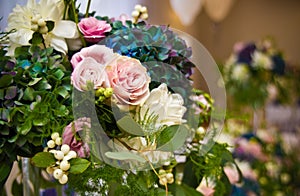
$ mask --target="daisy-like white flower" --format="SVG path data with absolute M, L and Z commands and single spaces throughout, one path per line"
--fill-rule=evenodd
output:
M 8 26 L 6 30 L 9 31 L 15 29 L 15 32 L 10 34 L 9 38 L 10 40 L 10 46 L 8 52 L 10 56 L 14 54 L 14 49 L 19 46 L 30 45 L 29 41 L 32 39 L 34 33 L 37 32 L 41 33 L 44 39 L 46 47 L 51 47 L 60 52 L 65 53 L 69 50 L 65 39 L 73 39 L 79 37 L 76 25 L 73 21 L 63 20 L 63 14 L 65 6 L 63 0 L 42 0 L 38 3 L 34 0 L 29 0 L 25 6 L 16 5 L 12 12 L 8 18 Z M 49 21 L 54 22 L 54 27 L 50 32 L 46 24 Z

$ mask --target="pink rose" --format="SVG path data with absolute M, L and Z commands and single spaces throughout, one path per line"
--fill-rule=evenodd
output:
M 120 56 L 109 64 L 108 64 L 106 68 L 110 81 L 111 86 L 114 91 L 113 97 L 116 98 L 117 102 L 120 104 L 138 105 L 144 102 L 150 94 L 149 89 L 149 84 L 151 80 L 149 76 L 147 75 L 147 71 L 145 67 L 136 59 L 124 56 Z
M 85 40 L 89 42 L 96 43 L 100 41 L 101 39 L 101 38 L 105 37 L 105 33 L 108 32 L 110 32 L 112 28 L 111 27 L 109 23 L 108 25 L 106 21 L 97 20 L 97 19 L 93 17 L 88 17 L 90 18 L 84 18 L 78 23 L 78 27 L 80 31 L 84 36 Z
M 98 89 L 100 87 L 106 87 L 104 88 L 110 87 L 109 80 L 106 72 L 105 71 L 105 65 L 100 64 L 94 59 L 90 57 L 85 58 L 79 62 L 73 71 L 71 77 L 71 81 L 73 85 L 76 89 L 80 91 L 84 91 L 87 90 L 87 86 L 88 82 L 89 82 L 93 83 L 94 87 L 94 89 Z
M 91 127 L 91 123 L 89 118 L 80 118 L 66 126 L 63 133 L 62 137 L 63 141 L 63 144 L 66 144 L 70 146 L 70 149 L 75 151 L 76 153 L 77 151 L 78 156 L 84 158 L 89 156 L 90 152 L 90 150 L 88 144 L 83 142 L 78 134 L 78 133 L 82 131 L 86 131 L 90 129 Z
M 74 69 L 77 65 L 77 64 L 81 62 L 84 58 L 89 57 L 93 58 L 94 59 L 99 63 L 103 65 L 104 65 L 110 61 L 118 55 L 116 54 L 114 54 L 113 50 L 103 45 L 93 45 L 82 49 L 81 51 L 76 53 L 72 56 L 71 63 Z

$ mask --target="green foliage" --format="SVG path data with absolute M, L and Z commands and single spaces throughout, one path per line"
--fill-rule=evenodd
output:
M 153 172 L 147 171 L 133 173 L 129 171 L 125 171 L 121 169 L 116 168 L 106 164 L 91 166 L 85 171 L 80 175 L 76 175 L 70 174 L 68 183 L 69 189 L 68 191 L 74 190 L 77 194 L 100 194 L 107 195 L 108 193 L 111 195 L 130 195 L 145 196 L 149 196 L 166 195 L 165 190 L 159 187 L 155 187 L 154 185 L 158 178 Z
M 145 133 L 142 128 L 133 118 L 128 115 L 124 116 L 124 117 L 117 121 L 117 124 L 120 129 L 121 130 L 130 134 L 138 136 L 144 136 L 145 134 Z
M 36 154 L 32 157 L 31 162 L 37 167 L 45 168 L 54 164 L 55 164 L 56 160 L 57 159 L 55 159 L 53 154 L 48 152 L 40 152 Z
M 199 148 L 200 146 L 192 150 L 185 165 L 184 172 L 183 183 L 187 184 L 188 186 L 196 188 L 200 183 L 203 178 L 209 177 L 215 179 L 217 183 L 214 189 L 216 190 L 215 195 L 229 195 L 231 187 L 225 174 L 223 170 L 226 164 L 235 164 L 234 160 L 231 153 L 228 149 L 228 145 L 226 144 L 215 143 L 211 149 L 204 155 L 200 157 Z
M 61 55 L 55 53 L 52 48 L 42 49 L 37 46 L 33 45 L 30 47 L 20 47 L 15 50 L 15 63 L 11 62 L 8 57 L 0 56 L 1 66 L 1 70 L 0 79 L 1 83 L 0 88 L 0 103 L 1 107 L 0 112 L 0 159 L 1 165 L 7 158 L 11 161 L 15 161 L 17 155 L 31 157 L 37 152 L 41 151 L 44 138 L 49 137 L 52 132 L 56 131 L 61 133 L 65 125 L 69 123 L 72 119 L 70 114 L 71 108 L 71 95 L 70 72 L 64 67 L 68 66 Z M 1 55 L 5 55 L 5 52 L 1 51 Z
M 165 151 L 169 151 L 170 152 L 174 151 L 181 147 L 185 142 L 189 134 L 189 131 L 186 126 L 182 125 L 173 125 L 175 126 L 170 126 L 165 128 L 159 135 L 157 138 L 157 150 Z
M 74 158 L 76 159 L 71 159 L 70 162 L 70 166 L 71 164 L 70 170 L 69 172 L 73 174 L 78 174 L 82 173 L 90 166 L 91 162 L 85 159 L 79 158 Z

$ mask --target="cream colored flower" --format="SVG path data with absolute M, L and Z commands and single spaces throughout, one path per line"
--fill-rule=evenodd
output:
M 27 45 L 30 45 L 29 41 L 32 39 L 34 32 L 38 32 L 42 34 L 45 41 L 46 47 L 52 47 L 56 50 L 60 52 L 65 53 L 69 50 L 65 39 L 73 39 L 79 36 L 76 25 L 73 21 L 63 20 L 64 4 L 64 0 L 42 0 L 38 3 L 35 2 L 35 0 L 28 0 L 26 6 L 22 6 L 18 5 L 14 8 L 12 13 L 8 16 L 8 26 L 6 30 L 9 31 L 13 29 L 17 31 L 9 35 L 10 43 L 10 47 L 8 53 L 8 55 L 12 56 L 16 47 Z M 46 24 L 47 21 L 51 21 L 54 22 L 54 27 L 50 32 Z
M 256 67 L 261 67 L 268 70 L 272 69 L 272 61 L 269 56 L 261 52 L 255 51 L 253 54 L 253 66 Z
M 147 142 L 145 137 L 134 137 L 132 138 L 121 138 L 118 140 L 110 140 L 108 144 L 111 147 L 117 151 L 122 152 L 130 152 L 134 154 L 140 155 L 142 158 L 146 158 L 147 161 L 152 162 L 150 163 L 159 166 L 157 165 L 162 165 L 170 160 L 173 155 L 174 154 L 170 152 L 155 150 L 157 149 L 156 144 L 155 142 L 151 143 Z M 138 162 L 134 160 L 129 160 L 131 161 L 127 161 L 130 163 L 130 167 L 131 169 L 135 169 L 139 168 L 141 169 L 149 166 L 147 162 L 146 165 L 142 165 Z M 128 149 L 129 146 L 132 149 Z
M 232 78 L 238 81 L 243 81 L 248 80 L 248 79 L 250 76 L 249 69 L 247 65 L 245 64 L 239 64 L 234 67 L 233 66 L 232 74 Z
M 163 125 L 167 125 L 168 126 L 181 124 L 185 122 L 183 118 L 183 116 L 186 111 L 186 107 L 183 106 L 184 101 L 180 94 L 171 94 L 168 90 L 167 85 L 163 83 L 158 88 L 154 89 L 150 92 L 150 95 L 143 105 L 141 106 L 140 111 L 137 118 L 142 121 L 150 115 L 153 115 L 158 117 L 155 128 L 158 128 Z

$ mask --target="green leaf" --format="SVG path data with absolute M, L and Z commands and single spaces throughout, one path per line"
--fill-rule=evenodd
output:
M 181 185 L 174 183 L 170 185 L 169 184 L 169 188 L 172 193 L 177 196 L 202 196 L 202 194 L 194 189 L 184 184 L 179 184 Z
M 57 93 L 64 98 L 66 98 L 69 94 L 69 93 L 64 86 L 61 86 L 57 88 Z
M 23 135 L 25 135 L 30 131 L 32 127 L 32 123 L 31 120 L 26 120 L 24 124 L 22 124 L 19 126 L 17 126 L 17 132 Z
M 145 133 L 138 123 L 133 120 L 129 115 L 124 116 L 124 117 L 117 121 L 117 125 L 121 131 L 122 131 L 135 135 L 140 136 L 144 136 L 145 134 Z
M 38 45 L 42 43 L 43 41 L 43 37 L 41 33 L 35 32 L 34 34 L 33 32 L 32 39 L 28 42 L 34 45 Z
M 1 163 L 0 166 L 0 175 L 1 173 L 0 178 L 0 182 L 5 181 L 3 180 L 7 180 L 6 179 L 10 173 L 11 169 L 10 165 L 9 165 L 5 163 Z
M 173 151 L 181 147 L 184 143 L 185 142 L 188 135 L 189 131 L 184 125 L 173 125 L 175 126 L 170 126 L 164 129 L 158 137 L 157 140 L 157 150 L 166 151 Z
M 11 75 L 3 75 L 0 79 L 0 88 L 2 88 L 10 85 L 13 81 L 13 76 Z
M 47 90 L 52 88 L 50 84 L 48 83 L 46 79 L 41 80 L 39 83 L 38 81 L 37 88 L 39 90 L 43 90 L 41 91 L 46 90 Z
M 15 58 L 24 57 L 22 58 L 26 59 L 26 57 L 30 55 L 28 51 L 29 47 L 30 46 L 23 46 L 21 47 L 17 47 L 14 52 L 14 56 Z
M 71 167 L 70 168 L 69 172 L 73 174 L 78 174 L 82 173 L 89 167 L 91 163 L 88 160 L 80 158 L 74 158 L 76 159 L 71 159 L 70 162 Z
M 69 111 L 65 105 L 62 105 L 58 108 L 56 108 L 55 112 L 55 116 L 56 115 L 60 117 L 65 116 L 69 114 Z
M 62 70 L 58 69 L 57 71 L 52 74 L 56 77 L 56 78 L 60 80 L 61 79 L 62 79 L 65 74 L 64 73 Z
M 123 25 L 121 21 L 116 21 L 112 24 L 113 28 L 117 28 L 118 29 L 122 28 Z
M 6 141 L 9 141 L 7 142 L 12 143 L 16 142 L 19 136 L 19 134 L 17 134 L 15 135 Z
M 36 126 L 42 126 L 46 125 L 49 121 L 49 119 L 47 118 L 41 118 L 37 119 L 34 119 L 33 121 L 33 125 Z
M 48 152 L 40 152 L 36 154 L 35 153 L 34 157 L 32 157 L 31 161 L 33 165 L 37 166 L 35 167 L 45 168 L 47 167 L 55 164 L 56 160 L 53 154 Z
M 34 94 L 34 89 L 30 87 L 27 87 L 24 92 L 23 98 L 24 100 L 33 101 L 34 99 L 34 97 L 33 92 Z
M 42 78 L 34 78 L 34 80 L 30 81 L 28 84 L 28 86 L 32 86 L 39 82 Z
M 10 100 L 16 97 L 17 93 L 17 87 L 15 86 L 11 86 L 7 88 L 6 92 L 5 99 L 9 99 Z
M 0 89 L 0 100 L 3 100 L 4 98 L 4 89 Z
M 134 160 L 144 163 L 146 162 L 146 160 L 140 156 L 136 154 L 129 152 L 106 152 L 105 155 L 109 158 L 119 160 Z
M 46 25 L 48 29 L 48 32 L 51 32 L 53 30 L 55 26 L 55 22 L 53 21 L 46 21 Z

